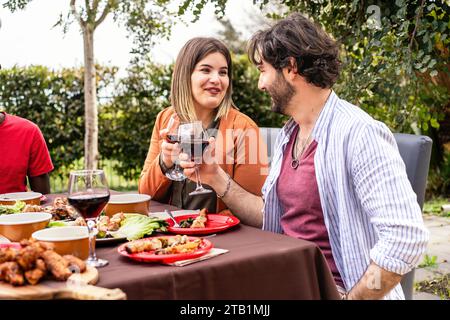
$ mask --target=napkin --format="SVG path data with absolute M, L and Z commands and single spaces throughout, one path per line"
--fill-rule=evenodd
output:
M 230 250 L 217 248 L 213 248 L 207 253 L 199 257 L 191 259 L 183 260 L 176 261 L 171 263 L 167 263 L 167 265 L 176 266 L 182 267 L 193 263 L 209 259 L 214 257 L 228 252 Z

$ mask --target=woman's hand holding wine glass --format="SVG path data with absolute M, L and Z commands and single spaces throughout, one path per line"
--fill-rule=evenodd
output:
M 177 115 L 172 115 L 165 129 L 160 130 L 160 136 L 163 141 L 161 145 L 161 159 L 166 167 L 170 169 L 166 172 L 166 176 L 170 179 L 176 181 L 181 181 L 186 179 L 181 168 L 178 165 L 178 158 L 180 151 L 178 128 L 180 124 L 179 120 Z

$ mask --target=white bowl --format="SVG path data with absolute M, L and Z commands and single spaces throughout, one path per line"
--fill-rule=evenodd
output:
M 28 204 L 39 205 L 40 203 L 40 199 L 42 196 L 42 194 L 37 192 L 19 192 L 15 193 L 8 193 L 0 194 L 0 204 L 7 205 L 11 205 L 15 204 L 16 201 L 23 201 Z
M 41 212 L 33 212 L 31 213 L 18 213 L 14 214 L 0 215 L 0 234 L 12 241 L 18 241 L 29 238 L 36 231 L 45 228 L 52 217 L 51 213 Z
M 49 228 L 37 231 L 32 234 L 32 237 L 37 240 L 52 243 L 54 246 L 54 250 L 61 255 L 71 254 L 83 259 L 87 259 L 89 252 L 89 235 L 87 227 L 83 226 L 69 226 L 65 227 L 57 227 Z

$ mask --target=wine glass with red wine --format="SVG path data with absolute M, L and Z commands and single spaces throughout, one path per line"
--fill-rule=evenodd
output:
M 76 171 L 71 171 L 69 179 L 68 201 L 80 214 L 86 221 L 89 234 L 89 256 L 86 262 L 89 266 L 98 267 L 102 267 L 107 265 L 109 261 L 102 259 L 97 259 L 95 251 L 95 239 L 96 235 L 94 233 L 95 221 L 109 200 L 110 194 L 105 175 L 103 170 L 78 170 Z
M 180 123 L 178 119 L 175 115 L 172 115 L 166 128 L 168 129 L 168 133 L 166 137 L 166 141 L 171 144 L 180 143 L 179 137 L 178 130 Z M 182 181 L 186 179 L 186 177 L 183 172 L 179 165 L 179 161 L 178 158 L 175 162 L 173 167 L 167 171 L 165 175 L 170 179 L 176 181 Z
M 209 193 L 213 191 L 209 189 L 206 189 L 203 187 L 200 179 L 199 166 L 202 163 L 203 153 L 207 146 L 209 145 L 208 136 L 204 129 L 201 121 L 195 121 L 179 125 L 179 135 L 182 152 L 187 154 L 190 158 L 190 160 L 196 163 L 195 169 L 197 185 L 195 190 L 189 193 L 190 196 L 195 195 Z

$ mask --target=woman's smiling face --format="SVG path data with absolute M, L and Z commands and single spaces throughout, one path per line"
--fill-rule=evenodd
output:
M 223 100 L 229 86 L 229 82 L 228 67 L 226 59 L 221 53 L 216 52 L 208 55 L 197 63 L 191 75 L 191 84 L 194 103 L 196 108 L 203 108 L 214 109 L 218 107 Z

